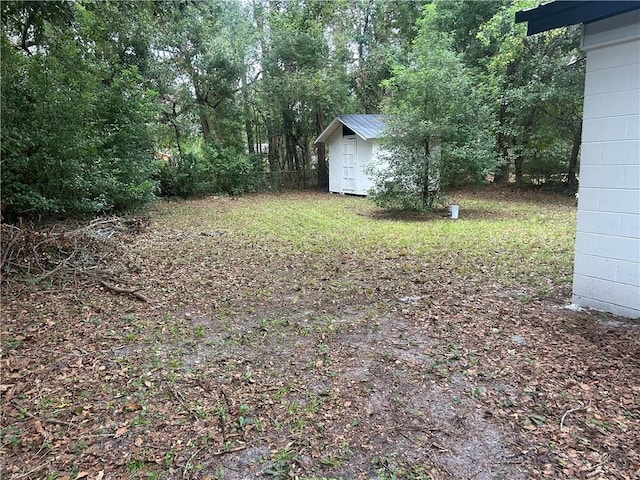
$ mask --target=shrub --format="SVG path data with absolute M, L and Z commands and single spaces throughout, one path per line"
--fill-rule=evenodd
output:
M 211 142 L 203 148 L 201 152 L 194 151 L 186 153 L 175 163 L 165 163 L 161 168 L 157 177 L 160 196 L 188 198 L 217 194 L 238 195 L 264 189 L 264 178 L 261 158 L 240 154 L 231 149 L 222 147 Z

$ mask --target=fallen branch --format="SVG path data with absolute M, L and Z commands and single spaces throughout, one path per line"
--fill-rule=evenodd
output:
M 197 450 L 196 451 L 187 461 L 183 469 L 182 476 L 183 479 L 189 479 L 189 472 L 190 464 L 195 457 L 203 450 L 204 450 L 204 447 Z
M 103 281 L 99 281 L 101 285 L 108 290 L 120 294 L 127 294 L 132 296 L 139 300 L 145 302 L 149 302 L 148 298 L 139 292 L 140 288 L 134 289 L 127 289 L 118 287 L 107 283 Z
M 5 265 L 7 264 L 11 254 L 14 253 L 13 250 L 14 245 L 20 240 L 22 240 L 22 233 L 21 229 L 15 226 L 6 224 L 2 224 L 2 230 L 10 230 L 10 232 L 3 232 L 4 239 L 9 238 L 5 245 L 3 245 L 2 252 L 0 259 L 0 271 L 4 269 Z M 19 257 L 19 252 L 15 255 Z
M 571 413 L 573 413 L 579 411 L 588 409 L 591 405 L 592 400 L 590 399 L 588 405 L 574 408 L 567 410 L 563 415 L 560 422 L 559 429 L 562 430 L 563 428 L 565 418 Z
M 193 417 L 194 421 L 198 421 L 199 417 L 197 413 L 188 405 L 184 398 L 182 394 L 172 388 L 170 388 L 170 390 L 176 399 L 187 411 Z
M 247 448 L 246 444 L 224 450 L 220 450 L 212 453 L 213 456 L 222 456 L 230 453 L 237 452 L 243 450 Z

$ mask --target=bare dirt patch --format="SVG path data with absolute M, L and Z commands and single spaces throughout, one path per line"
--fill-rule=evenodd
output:
M 481 273 L 463 275 L 441 263 L 452 261 L 445 254 L 435 259 L 411 252 L 401 255 L 381 248 L 378 256 L 331 248 L 319 252 L 293 252 L 269 239 L 245 236 L 229 227 L 224 235 L 204 236 L 199 232 L 222 230 L 207 226 L 195 231 L 169 224 L 151 224 L 146 230 L 106 247 L 116 261 L 120 286 L 141 288 L 148 302 L 109 290 L 85 277 L 32 285 L 19 276 L 4 277 L 2 297 L 2 477 L 7 478 L 131 478 L 206 479 L 289 478 L 402 479 L 637 478 L 640 467 L 640 354 L 640 338 L 634 324 L 597 313 L 568 311 L 569 289 L 544 278 L 545 294 L 533 286 L 509 287 Z M 237 208 L 237 202 L 221 199 L 196 202 L 220 213 Z M 112 263 L 99 263 L 106 272 Z

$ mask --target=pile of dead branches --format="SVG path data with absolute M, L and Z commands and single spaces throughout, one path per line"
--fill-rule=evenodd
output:
M 7 282 L 35 284 L 76 285 L 88 281 L 101 283 L 112 280 L 125 269 L 120 260 L 121 244 L 129 237 L 142 231 L 149 221 L 141 217 L 124 218 L 118 217 L 105 217 L 95 219 L 85 224 L 72 225 L 60 223 L 44 226 L 37 226 L 31 223 L 22 223 L 15 225 L 1 224 L 0 237 L 1 252 L 0 261 L 0 282 L 6 286 Z

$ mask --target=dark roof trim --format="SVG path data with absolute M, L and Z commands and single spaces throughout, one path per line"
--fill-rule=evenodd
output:
M 567 1 L 560 0 L 542 5 L 534 9 L 516 12 L 515 19 L 516 23 L 528 22 L 527 35 L 530 35 L 569 25 L 591 23 L 640 8 L 640 0 L 619 1 L 615 0 L 609 1 Z

